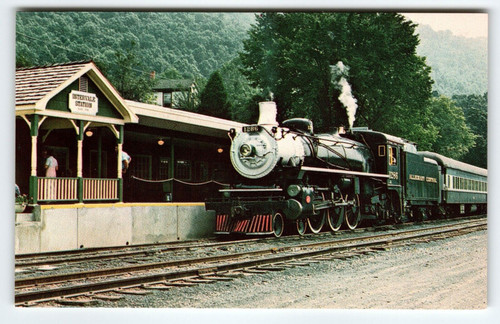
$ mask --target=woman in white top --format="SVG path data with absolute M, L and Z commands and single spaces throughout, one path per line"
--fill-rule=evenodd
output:
M 46 173 L 46 177 L 56 177 L 56 173 L 58 169 L 58 163 L 56 159 L 48 151 L 44 151 L 44 157 L 46 157 L 45 167 Z

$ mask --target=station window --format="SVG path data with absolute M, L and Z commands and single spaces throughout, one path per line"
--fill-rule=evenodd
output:
M 187 160 L 177 160 L 176 163 L 175 174 L 175 178 L 181 180 L 191 180 L 191 162 Z
M 197 162 L 195 163 L 194 172 L 194 180 L 197 181 L 201 182 L 209 180 L 209 168 L 208 163 L 204 162 Z
M 158 178 L 158 179 L 163 180 L 165 180 L 169 178 L 169 172 L 168 174 L 169 168 L 168 170 L 169 165 L 169 161 L 170 159 L 166 157 L 160 157 L 159 161 Z
M 151 161 L 152 157 L 149 155 L 134 155 L 132 158 L 132 163 L 131 161 L 130 167 L 133 173 L 132 174 L 137 177 L 143 179 L 151 180 Z

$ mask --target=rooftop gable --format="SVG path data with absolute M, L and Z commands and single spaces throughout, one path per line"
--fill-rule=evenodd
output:
M 127 106 L 118 92 L 106 78 L 92 61 L 77 62 L 47 66 L 42 67 L 22 68 L 16 70 L 16 81 L 15 90 L 16 110 L 25 110 L 44 111 L 49 101 L 61 91 L 86 74 L 97 86 L 123 117 L 125 122 L 137 122 L 138 118 Z

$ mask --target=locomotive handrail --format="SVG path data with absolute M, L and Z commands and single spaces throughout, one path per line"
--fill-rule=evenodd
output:
M 354 175 L 361 176 L 372 177 L 385 178 L 389 178 L 389 175 L 383 174 L 354 171 L 332 169 L 313 167 L 303 166 L 300 171 L 319 172 L 331 173 L 340 174 Z
M 247 189 L 219 189 L 219 192 L 281 192 L 284 190 L 280 188 L 249 188 Z

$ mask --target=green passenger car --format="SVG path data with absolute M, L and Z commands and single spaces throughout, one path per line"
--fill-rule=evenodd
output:
M 443 180 L 442 195 L 443 203 L 450 207 L 463 213 L 467 213 L 474 209 L 485 210 L 487 202 L 487 170 L 454 160 L 433 152 L 418 152 L 424 157 L 435 160 L 441 167 L 441 175 Z

